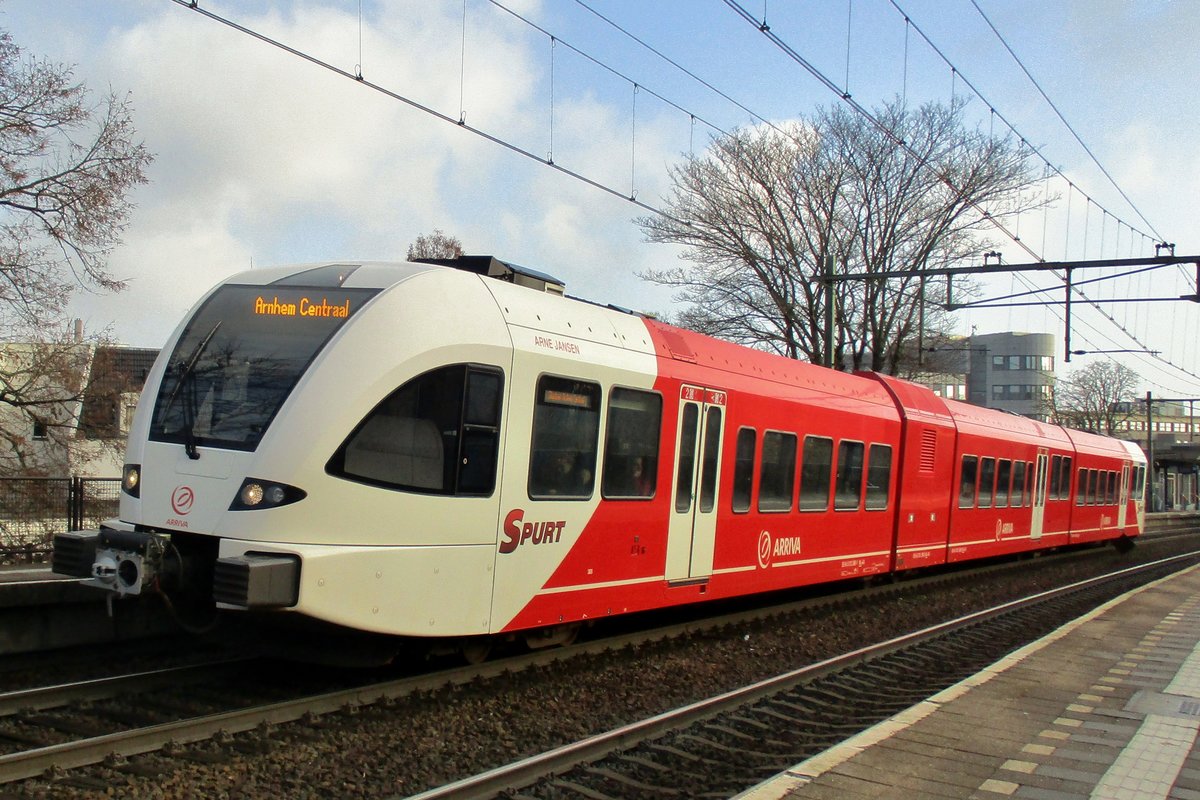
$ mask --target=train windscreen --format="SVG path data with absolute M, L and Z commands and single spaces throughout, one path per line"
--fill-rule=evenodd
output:
M 160 385 L 151 425 L 150 440 L 184 444 L 190 456 L 197 457 L 197 446 L 254 451 L 270 423 L 313 359 L 342 325 L 379 290 L 324 287 L 275 286 L 226 285 L 217 290 L 194 314 L 177 342 Z

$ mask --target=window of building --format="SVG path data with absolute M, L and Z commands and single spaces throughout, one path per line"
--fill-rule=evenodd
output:
M 797 439 L 796 434 L 767 431 L 763 437 L 759 485 L 758 510 L 771 512 L 790 511 L 792 506 L 795 478 Z
M 611 391 L 606 429 L 602 495 L 607 498 L 651 498 L 655 494 L 660 441 L 662 397 L 655 393 L 617 387 Z
M 799 510 L 804 511 L 823 511 L 828 508 L 830 495 L 833 446 L 832 439 L 820 437 L 805 436 L 801 464 Z

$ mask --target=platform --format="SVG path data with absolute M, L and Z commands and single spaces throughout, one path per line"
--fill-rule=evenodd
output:
M 739 800 L 864 800 L 868 798 L 951 798 L 1041 800 L 1200 800 L 1200 580 L 1200 567 L 1194 567 L 1117 598 L 951 688 L 744 793 Z

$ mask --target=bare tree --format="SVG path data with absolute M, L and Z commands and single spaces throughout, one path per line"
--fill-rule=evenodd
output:
M 461 242 L 455 237 L 447 235 L 440 229 L 435 229 L 431 234 L 421 235 L 409 246 L 407 253 L 407 259 L 411 261 L 417 258 L 448 259 L 457 258 L 463 254 L 463 247 Z
M 1132 369 L 1114 361 L 1096 361 L 1086 367 L 1076 369 L 1057 383 L 1054 393 L 1056 419 L 1063 425 L 1109 435 L 1115 434 L 1117 424 L 1130 417 L 1141 379 Z
M 7 32 L 0 31 L 0 256 L 0 472 L 49 470 L 32 462 L 31 442 L 63 435 L 74 423 L 91 349 L 77 340 L 65 320 L 66 305 L 75 290 L 116 291 L 124 284 L 109 273 L 108 258 L 119 244 L 133 206 L 130 197 L 133 188 L 144 183 L 152 155 L 135 138 L 130 101 L 111 94 L 95 103 L 88 90 L 74 79 L 72 68 L 25 54 Z
M 690 157 L 672 170 L 673 191 L 666 201 L 668 215 L 638 218 L 649 241 L 682 244 L 685 265 L 647 273 L 645 277 L 678 290 L 676 300 L 688 304 L 678 321 L 704 332 L 818 363 L 825 360 L 824 326 L 825 304 L 820 279 L 828 256 L 842 271 L 869 273 L 946 266 L 992 246 L 984 237 L 988 219 L 1039 208 L 1047 199 L 1037 193 L 1035 167 L 1028 147 L 963 126 L 964 101 L 910 110 L 898 101 L 872 112 L 879 125 L 842 108 L 818 111 L 811 121 L 740 130 L 715 139 L 704 154 Z M 935 303 L 921 301 L 935 290 L 923 277 L 881 278 L 837 284 L 838 319 L 833 364 L 894 373 L 910 353 L 923 315 L 926 330 L 939 331 L 949 327 Z

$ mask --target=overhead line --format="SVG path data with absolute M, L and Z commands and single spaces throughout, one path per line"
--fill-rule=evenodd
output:
M 661 209 L 638 200 L 633 196 L 624 193 L 542 157 L 487 132 L 469 125 L 462 119 L 455 119 L 413 99 L 368 80 L 361 74 L 352 73 L 314 56 L 198 6 L 198 0 L 171 0 L 176 4 L 324 69 L 407 105 L 507 149 L 551 168 L 561 173 L 628 202 L 644 210 L 686 225 L 691 223 L 680 219 Z
M 1047 157 L 1024 136 L 1017 129 L 1013 123 L 1009 121 L 945 54 L 899 4 L 898 0 L 889 0 L 890 4 L 901 14 L 907 24 L 911 26 L 922 39 L 970 90 L 987 105 L 990 113 L 994 115 L 1027 147 L 1043 161 L 1044 165 L 1077 190 L 1089 201 L 1132 231 L 1149 238 L 1148 234 L 1138 230 L 1128 223 L 1122 220 L 1076 186 L 1061 169 L 1051 163 Z M 1156 239 L 1162 242 L 1162 237 L 1147 223 Z M 1136 213 L 1137 208 L 1130 205 Z
M 1153 226 L 1142 213 L 1082 139 L 1013 50 L 1005 38 L 998 30 L 979 5 L 977 0 L 970 1 L 980 15 L 1031 82 L 1067 129 L 1121 196 L 1137 214 L 1160 242 L 1165 241 Z

